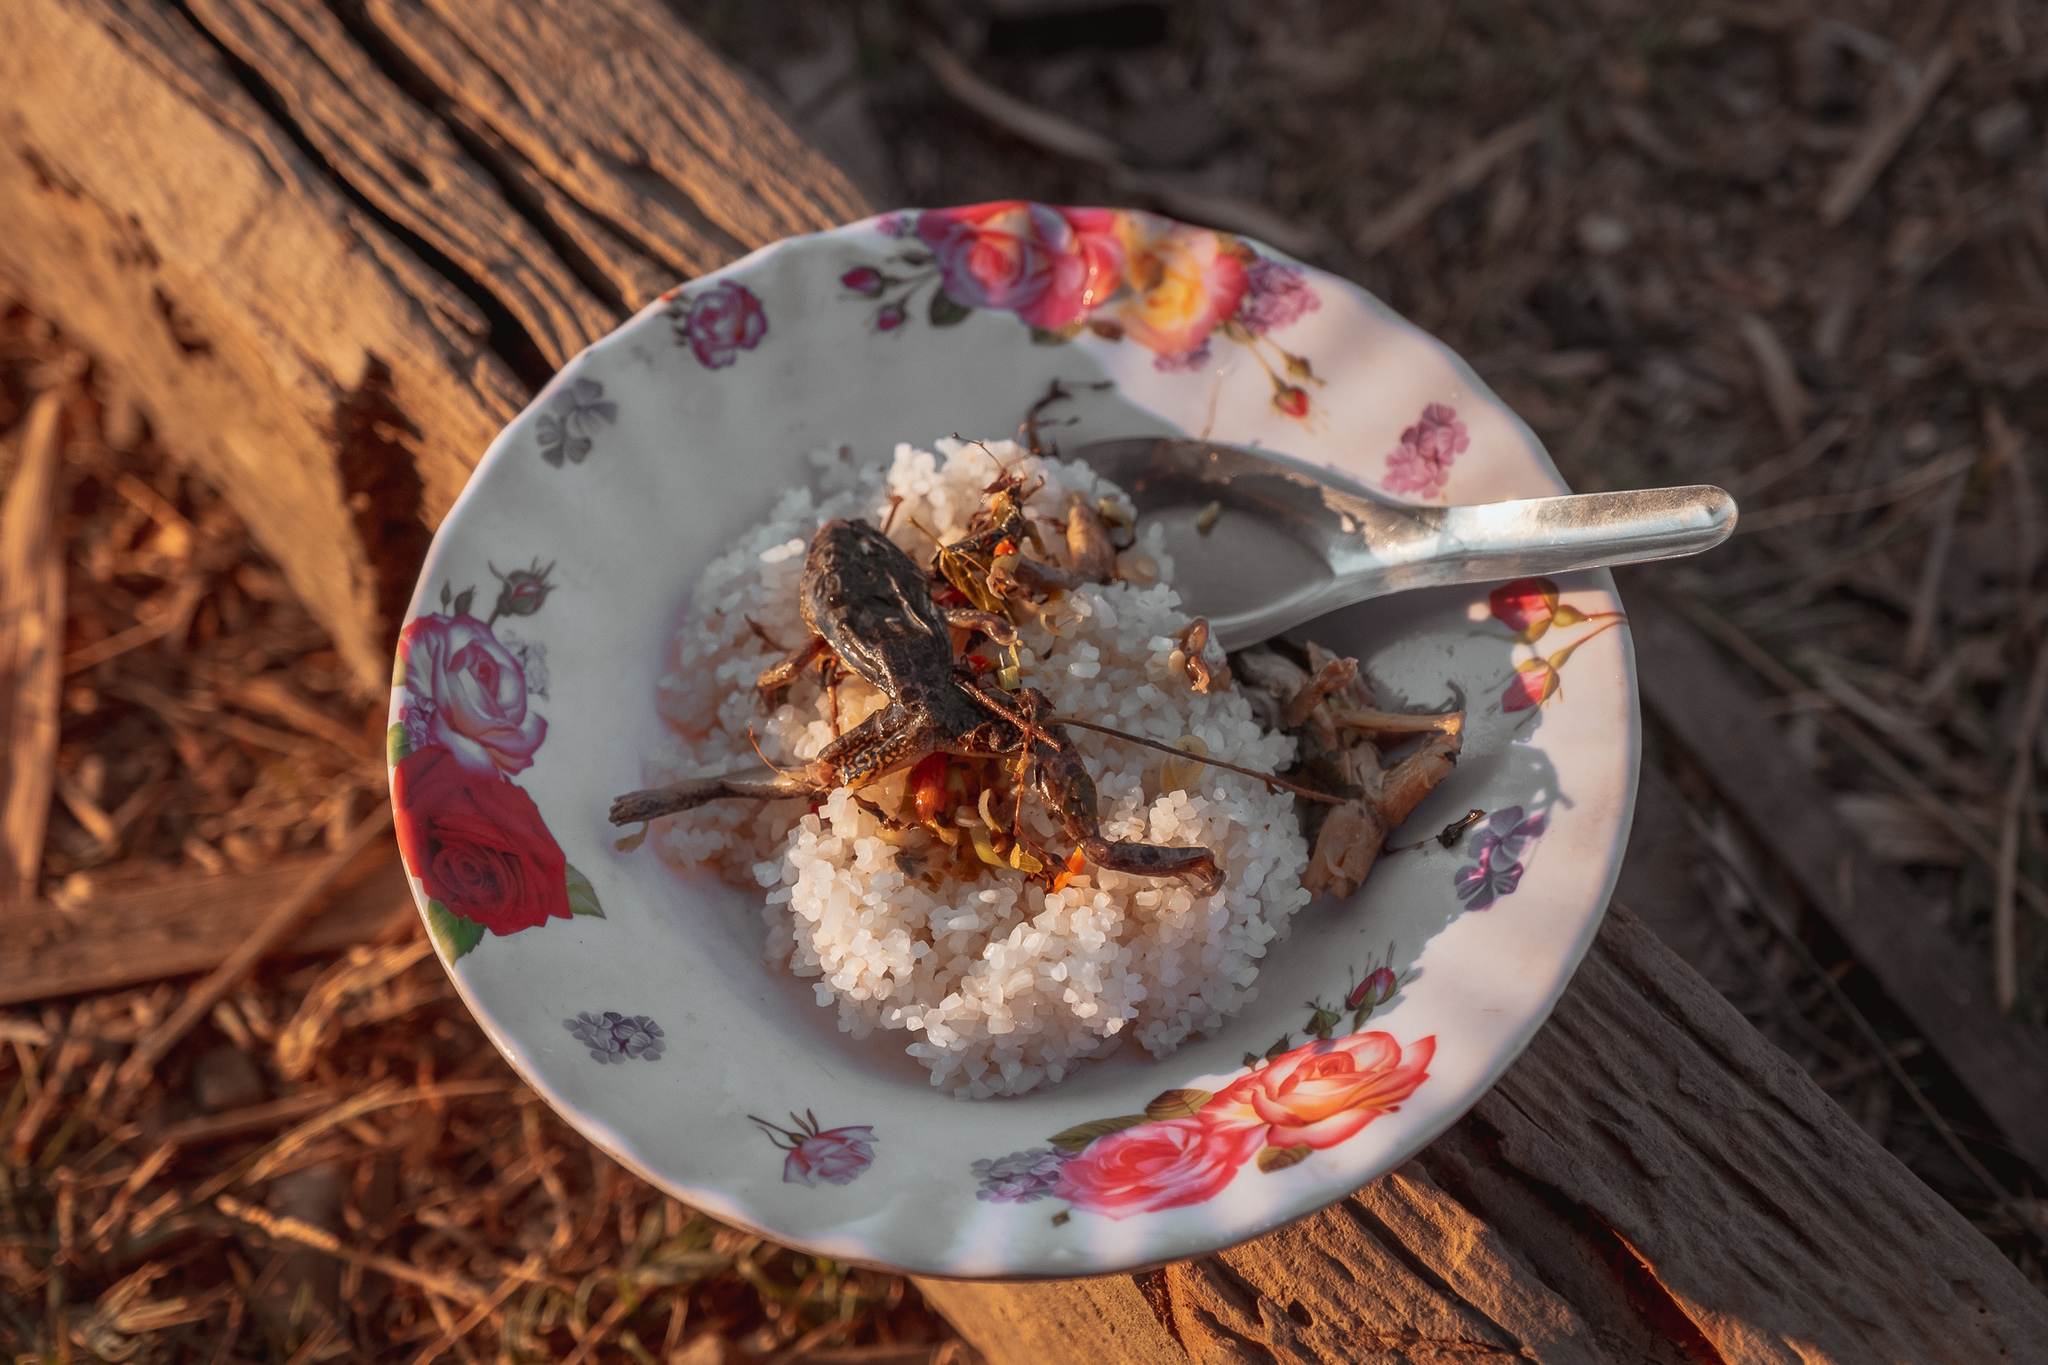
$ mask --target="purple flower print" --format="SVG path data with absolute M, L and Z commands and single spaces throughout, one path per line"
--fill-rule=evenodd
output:
M 1475 862 L 1459 870 L 1453 882 L 1456 893 L 1470 910 L 1484 910 L 1516 890 L 1524 869 L 1519 859 L 1525 848 L 1545 830 L 1546 817 L 1542 811 L 1528 816 L 1519 804 L 1494 812 L 1472 846 Z
M 679 340 L 688 344 L 703 367 L 716 370 L 733 364 L 739 349 L 754 349 L 768 331 L 768 321 L 760 300 L 749 290 L 732 280 L 723 280 L 688 299 L 671 303 L 670 310 Z
M 794 1128 L 785 1128 L 749 1114 L 749 1119 L 759 1125 L 774 1144 L 785 1153 L 783 1181 L 814 1187 L 820 1184 L 848 1185 L 873 1162 L 874 1128 L 864 1125 L 822 1130 L 813 1112 L 807 1110 L 804 1116 L 790 1115 Z
M 1247 291 L 1239 306 L 1237 320 L 1252 333 L 1262 335 L 1291 325 L 1306 313 L 1320 308 L 1320 299 L 1308 285 L 1302 268 L 1256 256 L 1246 267 Z
M 596 427 L 615 423 L 618 411 L 616 402 L 604 399 L 602 382 L 587 378 L 578 378 L 558 391 L 548 402 L 548 409 L 535 424 L 537 441 L 543 460 L 558 469 L 564 462 L 580 464 L 590 452 Z
M 1442 492 L 1455 457 L 1471 445 L 1467 429 L 1450 406 L 1433 402 L 1425 407 L 1418 422 L 1402 432 L 1398 448 L 1387 455 L 1387 473 L 1383 484 L 1387 491 L 1433 498 Z
M 972 1171 L 981 1187 L 977 1194 L 979 1201 L 1002 1203 L 1027 1203 L 1052 1195 L 1062 1165 L 1075 1154 L 1057 1148 L 1045 1147 L 1016 1152 L 1002 1158 L 972 1162 Z
M 564 1019 L 563 1024 L 590 1052 L 593 1058 L 602 1063 L 622 1064 L 629 1059 L 659 1060 L 662 1054 L 664 1031 L 648 1016 L 625 1016 L 617 1012 L 606 1011 L 600 1014 L 584 1012 L 572 1019 Z

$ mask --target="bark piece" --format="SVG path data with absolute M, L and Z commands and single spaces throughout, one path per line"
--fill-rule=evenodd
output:
M 325 853 L 284 856 L 254 871 L 209 876 L 197 871 L 150 877 L 113 885 L 68 909 L 45 901 L 16 908 L 0 946 L 0 1005 L 113 989 L 142 982 L 212 970 L 255 931 L 272 908 L 299 887 L 328 859 Z M 327 906 L 281 950 L 290 955 L 317 955 L 352 946 L 403 926 L 414 912 L 409 886 L 394 846 L 355 871 L 356 879 L 335 891 Z
M 1413 1162 L 1330 1208 L 1241 1246 L 1144 1275 L 1018 1285 L 919 1281 L 920 1289 L 994 1365 L 1045 1360 L 1391 1362 L 1512 1358 L 1546 1362 L 1844 1362 L 1875 1360 L 2015 1361 L 2048 1339 L 2048 1302 L 1976 1231 L 1858 1128 L 1808 1077 L 1625 909 L 1614 907 L 1548 1024 L 1476 1108 Z
M 0 833 L 4 833 L 7 866 L 1 871 L 0 897 L 16 907 L 34 898 L 39 875 L 53 784 L 64 639 L 64 548 L 54 526 L 61 448 L 61 399 L 55 390 L 38 397 L 27 419 L 21 454 L 0 513 L 0 724 L 5 724 L 5 787 L 0 799 Z

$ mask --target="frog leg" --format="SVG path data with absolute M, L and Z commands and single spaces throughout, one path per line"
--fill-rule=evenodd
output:
M 949 626 L 982 633 L 999 645 L 1007 646 L 1016 643 L 1018 637 L 1015 625 L 1005 617 L 989 612 L 967 607 L 953 606 L 944 609 L 943 614 Z
M 818 661 L 821 656 L 830 653 L 830 647 L 822 636 L 812 635 L 808 640 L 779 661 L 763 671 L 756 683 L 757 690 L 771 705 L 779 703 L 779 694 L 800 676 L 803 671 Z
M 1100 834 L 1097 792 L 1076 747 L 1062 728 L 1042 720 L 1052 712 L 1050 702 L 1035 689 L 1026 688 L 1019 693 L 1020 708 L 1033 726 L 1027 750 L 1036 790 L 1085 857 L 1105 869 L 1148 877 L 1186 876 L 1199 896 L 1213 896 L 1222 886 L 1222 876 L 1211 850 L 1201 846 L 1175 847 L 1103 839 Z
M 835 786 L 862 787 L 948 746 L 945 738 L 928 718 L 899 703 L 892 703 L 827 744 L 820 754 L 816 764 L 830 767 L 836 776 Z
M 636 824 L 688 810 L 712 801 L 729 798 L 767 800 L 798 798 L 821 800 L 837 786 L 815 762 L 800 769 L 781 771 L 762 765 L 718 776 L 687 779 L 664 787 L 627 793 L 614 800 L 609 818 L 614 825 Z
M 1211 896 L 1221 889 L 1222 876 L 1210 849 L 1201 846 L 1175 847 L 1105 840 L 1096 835 L 1079 840 L 1078 846 L 1085 857 L 1105 869 L 1146 877 L 1186 876 L 1198 896 Z

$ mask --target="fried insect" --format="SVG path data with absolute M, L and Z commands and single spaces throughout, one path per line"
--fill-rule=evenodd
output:
M 1006 619 L 983 607 L 942 609 L 934 602 L 926 573 L 886 536 L 863 521 L 831 520 L 821 526 L 809 549 L 800 588 L 800 609 L 811 638 L 760 676 L 759 689 L 770 698 L 828 655 L 889 698 L 884 708 L 830 742 L 810 764 L 786 772 L 763 766 L 626 794 L 613 803 L 609 818 L 617 825 L 640 823 L 721 799 L 823 799 L 839 787 L 862 787 L 939 752 L 1022 760 L 1029 782 L 1087 858 L 1104 868 L 1144 876 L 1187 876 L 1207 895 L 1221 883 L 1211 850 L 1116 842 L 1100 838 L 1096 791 L 1068 733 L 1052 720 L 1052 703 L 1034 688 L 1008 692 L 985 681 L 955 656 L 950 633 L 955 625 L 1012 644 L 1016 634 Z M 953 550 L 967 566 L 1027 525 L 1013 480 L 992 489 L 988 525 L 970 529 L 969 548 L 947 547 L 939 553 L 942 568 Z
M 1338 657 L 1310 642 L 1300 663 L 1263 644 L 1230 656 L 1231 666 L 1264 721 L 1298 736 L 1302 761 L 1288 776 L 1346 799 L 1339 805 L 1304 807 L 1305 829 L 1313 849 L 1301 884 L 1313 894 L 1352 895 L 1365 880 L 1390 834 L 1454 768 L 1462 746 L 1464 713 L 1402 714 L 1380 711 L 1361 677 L 1355 660 Z M 1420 734 L 1421 745 L 1400 759 L 1383 767 L 1382 748 Z

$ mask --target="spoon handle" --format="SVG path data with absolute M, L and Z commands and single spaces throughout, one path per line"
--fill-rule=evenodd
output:
M 1384 565 L 1378 571 L 1407 586 L 1478 582 L 1686 556 L 1712 548 L 1732 534 L 1738 513 L 1734 499 L 1718 486 L 1696 486 L 1574 495 L 1447 508 L 1434 536 L 1413 544 L 1414 558 L 1405 566 Z M 1409 572 L 1423 576 L 1407 582 Z

